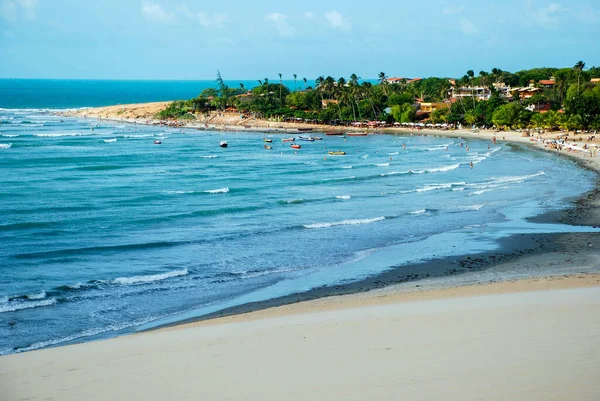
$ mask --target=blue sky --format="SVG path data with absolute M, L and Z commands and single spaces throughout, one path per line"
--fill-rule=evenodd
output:
M 468 68 L 477 72 L 495 67 L 511 71 L 538 66 L 563 67 L 582 59 L 589 66 L 600 64 L 600 0 L 563 0 L 552 2 L 533 0 L 382 1 L 378 3 L 306 0 L 301 2 L 230 0 L 213 1 L 159 0 L 0 0 L 0 78 L 182 79 L 213 79 L 218 68 L 225 79 L 241 79 L 276 78 L 279 71 L 290 80 L 293 74 L 311 79 L 319 75 L 346 76 L 355 73 L 364 78 L 374 78 L 379 71 L 399 77 L 462 76 Z

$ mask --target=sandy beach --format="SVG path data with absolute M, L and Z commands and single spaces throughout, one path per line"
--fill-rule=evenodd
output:
M 284 399 L 395 400 L 399 398 L 415 400 L 445 399 L 476 400 L 494 399 L 563 400 L 591 400 L 600 397 L 595 381 L 600 362 L 600 275 L 573 275 L 400 294 L 388 289 L 342 297 L 327 298 L 253 313 L 101 341 L 0 357 L 0 386 L 6 400 L 41 399 L 81 400 L 132 399 L 159 400 L 173 398 L 184 400 L 201 399 L 224 400 L 241 399 L 274 400 Z
M 0 398 L 10 400 L 100 400 L 113 399 L 308 400 L 395 400 L 399 399 L 422 400 L 591 400 L 600 398 L 600 391 L 595 382 L 600 366 L 600 259 L 600 238 L 596 232 L 528 235 L 508 239 L 500 245 L 501 251 L 437 260 L 384 273 L 362 281 L 226 310 L 203 320 L 105 340 L 34 351 L 0 357 Z M 430 135 L 504 141 L 554 152 L 575 158 L 581 166 L 600 173 L 600 159 L 581 153 L 551 150 L 519 132 L 384 129 L 376 133 Z M 293 132 L 306 125 L 242 119 L 237 115 L 207 116 L 205 120 L 186 124 L 189 128 L 252 131 Z M 72 111 L 68 115 L 144 124 L 157 123 L 150 117 L 169 102 L 118 106 Z M 538 220 L 600 227 L 600 196 L 597 188 L 576 201 L 570 209 L 534 218 Z M 534 273 L 546 265 L 559 265 L 554 276 L 539 276 Z M 336 127 L 314 126 L 315 130 L 330 130 Z M 557 133 L 547 133 L 544 138 L 555 138 Z M 440 273 L 422 277 L 423 271 Z

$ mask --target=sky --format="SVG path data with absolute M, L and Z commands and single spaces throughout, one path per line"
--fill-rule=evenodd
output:
M 571 67 L 580 59 L 588 66 L 600 65 L 600 0 L 558 0 L 554 2 L 535 0 L 476 0 L 382 1 L 378 3 L 320 0 L 305 0 L 301 2 L 230 0 L 204 1 L 180 0 L 0 0 L 0 78 L 117 79 L 175 79 L 187 80 L 214 79 L 217 70 L 227 79 L 276 79 L 281 72 L 284 78 L 291 79 L 293 74 L 310 79 L 320 76 L 347 77 L 353 73 L 370 80 L 382 72 L 391 77 L 461 77 L 468 69 L 490 71 L 494 67 L 509 71 L 537 67 Z

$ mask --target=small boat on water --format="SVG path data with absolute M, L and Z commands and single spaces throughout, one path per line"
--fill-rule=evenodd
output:
M 220 141 L 219 146 L 223 148 L 227 148 L 228 146 L 228 142 L 226 141 Z
M 270 143 L 272 142 L 272 139 L 267 138 L 263 138 L 264 143 L 265 142 Z
M 342 132 L 327 132 L 326 135 L 329 136 L 341 136 L 345 134 Z
M 322 137 L 315 136 L 314 138 L 313 136 L 314 140 L 322 140 Z
M 368 136 L 368 133 L 353 133 L 349 132 L 345 135 L 350 136 Z
M 272 146 L 266 145 L 264 145 L 264 149 L 271 150 L 272 148 Z
M 158 140 L 154 140 L 154 144 L 162 144 L 162 141 Z
M 289 138 L 282 138 L 281 141 L 284 142 L 294 142 L 295 140 L 295 138 L 293 137 Z
M 340 150 L 336 151 L 329 151 L 328 154 L 331 155 L 346 155 L 346 152 L 342 151 L 338 151 Z
M 316 140 L 312 137 L 308 136 L 299 136 L 298 139 L 304 141 L 314 141 Z
M 301 147 L 301 145 L 293 144 L 292 143 L 291 148 L 296 149 L 300 149 Z

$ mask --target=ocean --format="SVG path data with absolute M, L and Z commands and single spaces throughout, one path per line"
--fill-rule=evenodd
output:
M 572 198 L 593 188 L 595 176 L 567 159 L 522 147 L 481 141 L 407 135 L 375 135 L 345 138 L 322 135 L 322 141 L 302 142 L 298 151 L 280 139 L 294 134 L 208 132 L 54 116 L 48 109 L 83 106 L 82 101 L 60 99 L 55 103 L 34 98 L 25 107 L 0 109 L 0 206 L 0 355 L 109 337 L 194 317 L 230 306 L 353 281 L 418 261 L 495 249 L 495 240 L 512 234 L 587 229 L 530 223 L 525 218 L 565 207 Z M 104 104 L 115 99 L 102 96 L 88 105 Z M 263 136 L 272 140 L 272 150 L 263 149 Z M 329 156 L 328 150 L 345 150 L 345 156 Z M 219 148 L 219 141 L 228 140 L 229 148 Z
M 185 81 L 154 81 L 132 80 L 56 80 L 34 79 L 0 79 L 0 108 L 19 109 L 17 108 L 59 109 L 89 107 L 96 107 L 122 104 L 189 99 L 198 96 L 203 89 L 210 88 L 217 88 L 215 80 Z M 257 80 L 226 80 L 225 83 L 232 88 L 240 88 L 241 82 L 247 90 L 259 85 Z M 303 79 L 282 81 L 290 90 L 301 89 L 314 84 L 314 80 L 309 80 L 304 84 Z M 278 83 L 279 79 L 271 79 L 270 83 Z

